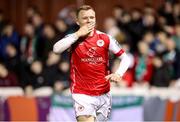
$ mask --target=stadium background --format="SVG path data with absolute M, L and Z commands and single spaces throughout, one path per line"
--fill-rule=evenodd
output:
M 89 4 L 95 9 L 97 18 L 97 28 L 113 36 L 126 50 L 130 58 L 132 59 L 131 66 L 123 79 L 123 83 L 112 83 L 111 93 L 113 94 L 113 108 L 110 121 L 180 121 L 180 4 L 178 0 L 95 0 L 19 0 L 0 0 L 0 91 L 0 121 L 75 121 L 69 90 L 69 65 L 68 50 L 60 55 L 55 55 L 52 51 L 52 45 L 66 34 L 71 33 L 77 29 L 74 19 L 75 9 L 81 5 L 85 4 Z M 110 63 L 110 70 L 114 72 L 120 60 L 112 56 Z
M 96 1 L 94 0 L 63 0 L 65 1 L 57 0 L 50 0 L 52 1 L 44 0 L 35 0 L 37 1 L 29 0 L 1 0 L 0 8 L 4 11 L 5 15 L 6 18 L 11 20 L 16 26 L 19 31 L 21 32 L 23 31 L 22 27 L 26 22 L 27 21 L 26 12 L 30 4 L 31 5 L 37 6 L 37 7 L 41 12 L 46 23 L 47 22 L 53 23 L 55 19 L 56 19 L 59 11 L 65 7 L 72 5 L 79 6 L 83 4 L 88 4 L 94 7 L 96 11 L 97 17 L 97 21 L 100 29 L 101 28 L 102 30 L 103 23 L 101 23 L 106 17 L 112 15 L 112 10 L 113 6 L 117 5 L 121 5 L 127 10 L 129 10 L 133 8 L 141 8 L 141 9 L 147 4 L 153 5 L 152 6 L 152 7 L 157 9 L 158 8 L 162 5 L 164 0 L 135 0 L 131 1 L 121 0 L 112 0 L 114 1 L 106 0 L 105 1 L 101 0 Z M 20 16 L 21 18 L 21 19 L 19 18 Z

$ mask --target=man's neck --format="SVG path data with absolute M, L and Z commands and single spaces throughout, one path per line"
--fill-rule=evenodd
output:
M 87 35 L 89 36 L 93 36 L 95 29 L 92 30 L 94 31 L 92 31 Z

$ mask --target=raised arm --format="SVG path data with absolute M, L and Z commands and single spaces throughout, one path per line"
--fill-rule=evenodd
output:
M 74 33 L 72 34 L 70 34 L 60 40 L 54 44 L 53 49 L 54 52 L 57 53 L 61 53 L 67 49 L 75 42 L 76 42 L 77 39 L 78 41 L 78 36 Z
M 79 37 L 85 36 L 92 32 L 93 32 L 93 31 L 95 24 L 93 23 L 90 23 L 86 24 L 84 26 L 80 27 L 80 29 L 76 32 L 72 34 L 70 34 L 66 36 L 54 44 L 53 49 L 54 52 L 57 53 L 61 53 L 67 49 L 74 43 L 79 39 Z

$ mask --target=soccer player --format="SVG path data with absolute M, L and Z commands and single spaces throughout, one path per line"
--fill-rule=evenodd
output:
M 95 29 L 96 20 L 95 11 L 91 6 L 87 5 L 82 5 L 77 11 L 77 23 L 80 27 L 79 30 L 74 33 L 68 35 L 63 38 L 54 44 L 53 51 L 56 53 L 61 53 L 67 49 L 71 47 L 71 73 L 70 77 L 72 82 L 71 85 L 71 89 L 72 97 L 74 101 L 74 107 L 77 121 L 89 122 L 90 121 L 107 121 L 111 108 L 111 96 L 109 92 L 110 90 L 110 81 L 121 81 L 121 78 L 128 68 L 130 61 L 123 49 L 120 46 L 115 39 L 110 36 Z M 121 58 L 121 61 L 119 67 L 115 73 L 109 74 L 108 67 L 109 63 L 109 58 L 108 54 L 110 50 L 117 56 Z

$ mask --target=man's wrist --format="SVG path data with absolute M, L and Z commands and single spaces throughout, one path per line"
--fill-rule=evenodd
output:
M 80 35 L 78 31 L 74 33 L 76 37 L 77 40 L 80 36 Z
M 114 73 L 118 75 L 121 77 L 124 75 L 117 72 Z

